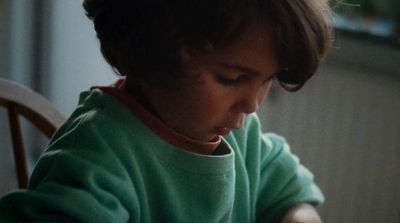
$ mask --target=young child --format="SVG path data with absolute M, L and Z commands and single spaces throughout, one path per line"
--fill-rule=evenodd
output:
M 53 137 L 48 148 L 36 165 L 28 189 L 11 193 L 0 199 L 0 222 L 106 222 L 110 223 L 139 222 L 322 222 L 313 206 L 322 203 L 323 197 L 313 180 L 312 174 L 300 164 L 282 137 L 271 133 L 263 134 L 255 112 L 275 80 L 288 91 L 297 91 L 313 75 L 330 46 L 331 36 L 327 18 L 329 11 L 324 0 L 178 0 L 174 1 L 104 0 L 84 0 L 83 5 L 89 18 L 93 20 L 103 55 L 116 72 L 124 77 L 112 86 L 96 87 L 82 93 L 78 107 Z

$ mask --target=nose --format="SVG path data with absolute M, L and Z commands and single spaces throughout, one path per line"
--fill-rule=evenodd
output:
M 242 113 L 249 114 L 257 111 L 258 108 L 264 99 L 267 93 L 269 88 L 260 88 L 256 89 L 252 89 L 252 90 L 245 93 L 243 95 L 236 104 L 236 111 Z

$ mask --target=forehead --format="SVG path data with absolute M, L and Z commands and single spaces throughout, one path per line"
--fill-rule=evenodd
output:
M 275 53 L 273 37 L 271 30 L 267 27 L 257 23 L 248 27 L 242 35 L 235 41 L 229 46 L 221 50 L 216 52 L 215 56 L 228 57 L 232 57 L 237 56 L 239 57 L 248 55 L 261 56 L 267 56 L 267 54 L 271 54 L 272 57 Z
M 244 33 L 238 37 L 238 39 L 228 46 L 222 49 L 213 51 L 213 52 L 197 56 L 191 57 L 187 60 L 187 64 L 200 67 L 214 66 L 222 63 L 251 68 L 259 73 L 267 75 L 271 73 L 274 73 L 279 70 L 279 65 L 276 54 L 274 37 L 272 33 L 272 29 L 269 29 L 268 26 L 262 25 L 258 23 L 254 23 L 246 29 Z

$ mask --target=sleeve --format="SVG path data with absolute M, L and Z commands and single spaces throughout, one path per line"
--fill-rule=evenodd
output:
M 87 128 L 83 127 L 61 136 L 42 157 L 35 168 L 28 190 L 22 190 L 8 194 L 0 200 L 0 222 L 95 222 L 99 223 L 106 222 L 120 223 L 129 221 L 129 213 L 133 210 L 128 210 L 129 203 L 135 200 L 135 193 L 130 184 L 129 177 L 119 160 L 118 155 L 114 153 L 112 147 L 106 140 L 108 134 L 113 135 L 112 130 L 109 126 L 103 132 L 96 129 L 105 129 L 100 126 L 99 128 Z
M 314 179 L 312 173 L 300 163 L 298 157 L 292 153 L 289 146 L 284 138 L 278 135 L 271 133 L 263 134 L 261 130 L 259 118 L 255 115 L 249 119 L 247 135 L 247 159 L 251 157 L 253 160 L 257 160 L 258 170 L 256 172 L 258 176 L 252 179 L 257 179 L 256 196 L 256 212 L 258 219 L 262 219 L 267 222 L 279 222 L 280 217 L 283 212 L 296 203 L 309 203 L 315 205 L 320 204 L 325 200 L 318 186 L 314 183 Z

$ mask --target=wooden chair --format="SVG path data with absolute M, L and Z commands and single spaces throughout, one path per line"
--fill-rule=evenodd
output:
M 35 126 L 49 138 L 52 136 L 55 131 L 61 124 L 65 120 L 63 116 L 49 101 L 39 94 L 27 87 L 12 81 L 0 78 L 0 106 L 7 108 L 11 133 L 13 150 L 15 161 L 17 175 L 18 185 L 19 188 L 26 188 L 28 180 L 28 177 L 26 165 L 25 152 L 23 144 L 22 135 L 19 119 L 19 116 L 23 116 L 27 120 Z

